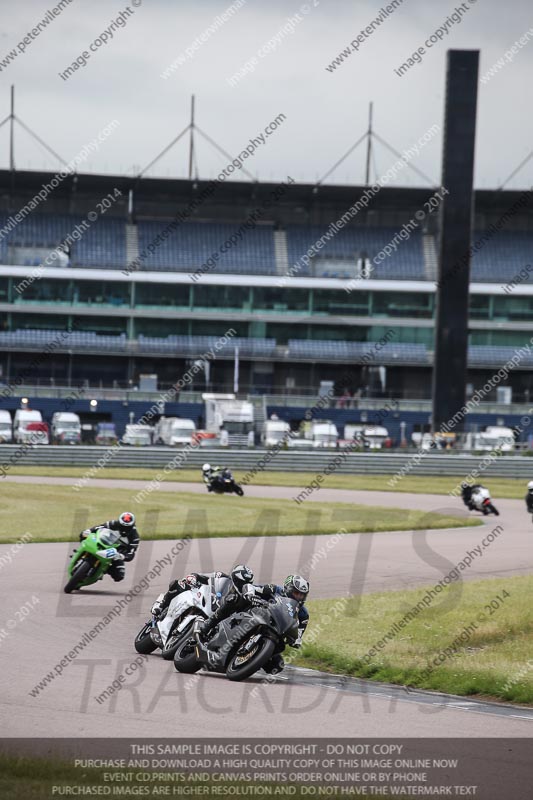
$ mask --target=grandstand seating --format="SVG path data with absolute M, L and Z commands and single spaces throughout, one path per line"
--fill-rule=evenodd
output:
M 471 271 L 472 280 L 478 282 L 509 282 L 523 270 L 524 266 L 532 261 L 533 251 L 533 232 L 499 231 L 472 256 Z M 532 273 L 525 270 L 520 283 L 533 283 Z M 476 231 L 473 237 L 473 242 L 483 242 L 483 231 Z
M 215 223 L 188 223 L 181 225 L 156 246 L 153 253 L 146 252 L 149 245 L 155 242 L 165 226 L 162 222 L 145 221 L 138 224 L 139 249 L 142 259 L 142 269 L 157 270 L 193 271 L 199 268 L 215 253 L 219 256 L 214 269 L 208 269 L 207 272 L 220 272 L 244 274 L 276 274 L 273 231 L 273 226 L 259 226 L 245 230 L 241 239 L 226 252 L 220 253 L 221 246 L 239 229 L 239 224 Z
M 352 264 L 352 271 L 363 252 L 371 259 L 379 253 L 399 232 L 394 228 L 375 228 L 351 226 L 343 228 L 330 239 L 320 251 L 321 255 L 317 258 L 312 272 L 305 266 L 294 275 L 304 276 L 312 274 L 319 278 L 327 273 L 327 277 L 345 277 L 345 273 Z M 394 253 L 373 266 L 371 277 L 375 279 L 394 279 L 421 280 L 425 278 L 421 231 L 415 230 L 408 239 L 401 241 Z M 292 225 L 287 228 L 287 238 L 289 262 L 294 266 L 311 246 L 322 237 L 327 230 L 327 226 Z M 346 270 L 339 266 L 339 259 L 345 260 Z
M 268 357 L 274 354 L 276 343 L 275 339 L 232 337 L 222 344 L 218 338 L 207 336 L 191 336 L 177 335 L 164 338 L 148 337 L 141 334 L 138 338 L 138 344 L 137 349 L 139 353 L 161 353 L 166 352 L 194 356 L 198 356 L 208 352 L 217 345 L 218 349 L 214 352 L 227 354 L 234 351 L 238 346 L 240 357 L 246 357 L 262 356 Z
M 485 366 L 490 367 L 499 366 L 501 367 L 512 359 L 521 348 L 509 346 L 471 345 L 468 349 L 468 360 L 469 366 Z M 524 353 L 520 353 L 520 368 L 533 366 L 533 354 Z
M 387 343 L 379 350 L 375 350 L 375 343 L 317 340 L 289 340 L 288 344 L 290 356 L 297 358 L 305 358 L 330 361 L 335 359 L 352 360 L 357 363 L 375 363 L 392 365 L 396 363 L 405 365 L 410 364 L 422 365 L 430 363 L 429 354 L 425 345 L 421 344 L 396 343 L 391 341 Z

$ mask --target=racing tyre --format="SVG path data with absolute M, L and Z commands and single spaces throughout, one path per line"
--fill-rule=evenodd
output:
M 197 661 L 195 649 L 195 640 L 192 635 L 192 626 L 180 639 L 175 650 L 174 657 L 174 665 L 176 670 L 181 673 L 186 673 L 190 674 L 195 673 L 201 668 L 201 664 Z
M 226 671 L 226 677 L 231 681 L 242 681 L 249 677 L 263 667 L 271 658 L 275 649 L 275 642 L 270 639 L 261 637 L 260 641 L 255 644 L 249 652 L 244 651 L 245 646 L 249 640 L 245 640 L 234 654 L 229 662 Z
M 135 649 L 138 653 L 145 654 L 149 654 L 156 650 L 157 646 L 153 641 L 151 635 L 152 626 L 150 621 L 148 622 L 137 635 L 134 642 Z
M 166 660 L 173 660 L 178 646 L 184 637 L 190 637 L 192 634 L 194 623 L 194 619 L 184 630 L 180 631 L 171 632 L 162 649 L 162 657 Z
M 244 492 L 240 485 L 239 487 L 236 483 L 234 492 L 239 496 L 243 496 L 244 494 Z
M 70 593 L 79 587 L 86 579 L 92 571 L 92 566 L 87 559 L 81 559 L 76 565 L 71 577 L 64 588 L 64 593 Z
M 490 504 L 488 507 L 489 509 L 494 515 L 499 516 L 499 512 L 493 504 Z

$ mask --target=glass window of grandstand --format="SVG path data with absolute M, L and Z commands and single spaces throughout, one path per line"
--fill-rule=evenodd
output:
M 529 334 L 521 331 L 495 331 L 489 330 L 487 331 L 472 331 L 469 335 L 469 344 L 473 345 L 488 346 L 501 346 L 519 348 L 524 346 L 529 343 Z
M 469 314 L 472 319 L 490 319 L 490 302 L 491 298 L 487 295 L 471 295 L 469 299 Z
M 74 282 L 74 287 L 73 304 L 117 306 L 129 306 L 130 302 L 130 285 L 128 282 L 98 281 L 90 281 L 84 280 Z
M 375 292 L 373 295 L 373 314 L 377 315 L 395 317 L 406 317 L 431 318 L 433 311 L 433 298 L 431 294 L 427 293 L 399 292 Z
M 183 284 L 173 284 L 141 283 L 136 285 L 135 290 L 135 305 L 140 306 L 163 307 L 172 307 L 190 309 L 190 286 Z
M 365 291 L 354 291 L 350 293 L 343 290 L 335 290 L 313 289 L 313 313 L 320 314 L 368 315 L 369 311 L 369 292 Z
M 518 321 L 523 320 L 529 320 L 533 319 L 533 297 L 514 296 L 514 297 L 499 296 L 493 298 L 493 318 L 500 320 Z
M 193 305 L 195 309 L 207 309 L 242 310 L 249 311 L 251 307 L 250 300 L 250 288 L 242 286 L 212 285 L 203 285 L 195 284 L 193 288 Z
M 373 342 L 382 341 L 393 343 L 420 344 L 424 344 L 428 347 L 432 346 L 434 342 L 434 331 L 433 327 L 398 327 L 392 328 L 383 326 L 373 326 L 369 330 L 368 340 Z
M 253 308 L 256 310 L 277 312 L 292 311 L 309 313 L 309 290 L 281 287 L 277 288 L 271 287 L 253 287 Z
M 103 316 L 85 317 L 74 317 L 73 321 L 78 332 L 93 332 L 99 335 L 104 335 L 117 336 L 122 333 L 127 334 L 127 320 L 122 317 L 117 317 L 102 315 Z
M 65 315 L 41 314 L 29 314 L 13 313 L 11 316 L 11 330 L 38 330 L 61 331 L 67 330 L 69 326 L 69 317 Z
M 190 320 L 160 319 L 153 319 L 137 319 L 134 321 L 135 331 L 135 338 L 139 335 L 158 338 L 165 338 L 169 336 L 184 335 L 190 335 Z
M 53 280 L 45 278 L 41 278 L 27 283 L 23 280 L 14 285 L 13 300 L 17 303 L 29 302 L 34 303 L 71 303 L 72 295 L 70 280 Z
M 8 302 L 8 278 L 0 278 L 0 302 Z
M 223 337 L 231 327 L 236 332 L 232 336 L 241 337 L 248 337 L 248 323 L 240 323 L 233 321 L 229 322 L 226 320 L 215 321 L 203 320 L 192 320 L 190 323 L 190 333 L 194 336 L 208 336 L 218 338 Z

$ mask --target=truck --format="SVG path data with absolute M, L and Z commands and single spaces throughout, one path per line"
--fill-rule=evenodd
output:
M 78 415 L 71 412 L 55 412 L 52 417 L 51 430 L 53 444 L 63 444 L 76 445 L 81 444 L 81 423 Z
M 312 442 L 312 447 L 317 449 L 324 448 L 336 448 L 339 435 L 336 427 L 331 421 L 317 421 L 310 424 L 308 436 Z
M 139 424 L 128 424 L 126 426 L 124 434 L 122 438 L 122 444 L 126 445 L 141 446 L 150 446 L 152 443 L 152 437 L 153 429 L 151 426 Z
M 196 426 L 193 420 L 189 419 L 174 417 L 161 417 L 155 429 L 154 436 L 154 442 L 163 444 L 169 446 L 185 446 L 191 443 L 196 430 Z
M 288 441 L 290 433 L 290 424 L 281 420 L 275 420 L 269 419 L 264 422 L 261 437 L 261 444 L 267 448 L 275 446 Z
M 13 427 L 13 438 L 16 443 L 23 443 L 31 440 L 31 432 L 28 432 L 28 425 L 32 423 L 43 423 L 41 412 L 37 410 L 27 408 L 25 409 L 16 409 Z
M 9 411 L 5 410 L 0 410 L 0 443 L 7 443 L 12 442 L 13 438 L 12 425 L 12 419 Z
M 221 429 L 226 430 L 229 446 L 245 447 L 249 445 L 249 435 L 254 429 L 254 409 L 253 404 L 247 401 L 238 400 L 235 394 L 221 394 L 205 393 L 201 396 L 205 403 L 205 428 L 208 433 L 214 433 L 219 437 Z
M 361 447 L 368 450 L 379 450 L 383 448 L 387 439 L 389 439 L 389 432 L 385 427 L 377 425 L 347 424 L 344 430 L 344 439 L 341 445 L 346 446 L 350 443 L 355 440 L 361 443 Z
M 487 426 L 484 431 L 467 433 L 463 443 L 463 450 L 484 451 L 500 450 L 502 452 L 512 452 L 515 448 L 515 438 L 513 433 L 513 429 L 503 426 Z

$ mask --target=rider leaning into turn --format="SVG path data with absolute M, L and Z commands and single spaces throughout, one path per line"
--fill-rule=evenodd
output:
M 470 510 L 474 510 L 475 506 L 472 502 L 472 494 L 479 489 L 483 488 L 481 484 L 476 484 L 470 485 L 465 482 L 461 484 L 461 493 L 463 501 Z
M 166 593 L 160 594 L 154 603 L 151 608 L 151 612 L 156 618 L 161 619 L 165 616 L 171 601 L 180 594 L 192 588 L 197 588 L 202 585 L 207 585 L 211 578 L 217 578 L 230 577 L 222 572 L 214 572 L 210 573 L 192 573 L 181 579 L 172 581 L 169 585 L 169 588 Z
M 533 513 L 533 481 L 529 481 L 527 485 L 527 493 L 525 497 L 525 500 L 528 513 Z
M 135 526 L 135 516 L 130 512 L 124 512 L 115 520 L 110 520 L 85 530 L 80 533 L 80 541 L 82 541 L 85 537 L 101 528 L 107 528 L 120 533 L 121 541 L 116 548 L 124 557 L 123 561 L 113 561 L 107 572 L 116 581 L 120 581 L 124 579 L 125 575 L 125 569 L 124 562 L 132 561 L 135 556 L 140 541 L 138 532 Z
M 208 491 L 212 491 L 212 484 L 213 479 L 218 478 L 221 474 L 225 468 L 219 466 L 215 467 L 211 467 L 211 464 L 205 463 L 202 467 L 202 472 L 204 483 L 206 484 Z
M 230 575 L 232 586 L 213 615 L 203 622 L 199 629 L 200 636 L 204 639 L 220 622 L 236 612 L 245 610 L 251 606 L 257 598 L 261 600 L 267 600 L 278 594 L 290 597 L 298 602 L 298 638 L 293 646 L 297 648 L 301 647 L 302 638 L 309 621 L 309 613 L 304 604 L 309 591 L 309 583 L 299 575 L 288 575 L 282 587 L 274 584 L 258 585 L 253 584 L 254 576 L 253 572 L 244 565 L 238 565 L 232 570 Z M 284 662 L 280 654 L 273 656 L 269 663 L 264 667 L 265 671 L 275 674 L 283 670 Z M 243 587 L 252 584 L 254 591 L 253 595 L 243 595 Z

